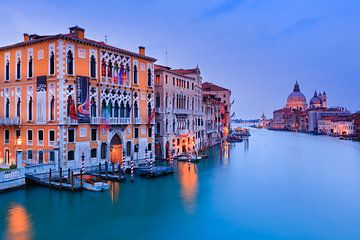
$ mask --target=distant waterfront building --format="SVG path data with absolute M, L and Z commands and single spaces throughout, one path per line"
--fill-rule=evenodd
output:
M 229 89 L 213 84 L 213 83 L 206 82 L 202 84 L 203 94 L 208 95 L 212 95 L 218 98 L 219 98 L 222 103 L 220 110 L 220 132 L 221 130 L 225 136 L 228 132 L 231 127 L 231 105 L 232 103 L 230 102 L 231 92 Z
M 192 69 L 171 69 L 170 67 L 155 65 L 155 88 L 156 126 L 155 130 L 156 148 L 156 156 L 163 159 L 168 158 L 168 152 L 171 151 L 173 155 L 180 155 L 186 153 L 190 148 L 191 151 L 198 150 L 201 146 L 201 138 L 203 126 L 203 117 L 201 99 L 202 94 L 200 70 L 198 68 Z
M 138 54 L 97 41 L 86 38 L 84 29 L 77 26 L 71 27 L 69 33 L 43 36 L 32 34 L 25 34 L 22 42 L 0 48 L 0 137 L 0 164 L 39 164 L 59 161 L 59 165 L 67 168 L 80 167 L 82 154 L 87 165 L 101 161 L 110 160 L 117 163 L 122 161 L 122 154 L 124 150 L 127 159 L 144 157 L 146 151 L 152 152 L 154 148 L 154 141 L 152 112 L 154 108 L 154 89 L 153 80 L 155 59 L 145 55 L 145 48 L 140 46 Z
M 355 136 L 355 140 L 360 141 L 360 111 L 352 115 L 352 117 L 354 121 L 354 126 Z
M 212 94 L 203 93 L 203 97 L 204 120 L 204 121 L 206 132 L 204 133 L 206 133 L 203 139 L 203 149 L 205 149 L 213 146 L 219 143 L 221 138 L 221 132 L 220 128 L 221 124 L 221 118 L 220 114 L 224 104 L 221 100 L 221 99 Z
M 318 122 L 318 131 L 321 135 L 322 134 L 333 136 L 353 136 L 355 132 L 354 121 L 348 116 L 328 116 L 321 118 Z

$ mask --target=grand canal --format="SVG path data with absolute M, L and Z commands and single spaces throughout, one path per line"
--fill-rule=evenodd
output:
M 0 238 L 9 239 L 83 239 L 264 239 L 359 239 L 360 233 L 360 143 L 345 141 L 323 136 L 315 136 L 298 133 L 278 132 L 263 130 L 252 130 L 252 135 L 248 144 L 240 143 L 233 145 L 220 161 L 217 147 L 210 152 L 210 158 L 192 166 L 190 171 L 186 165 L 179 163 L 177 174 L 155 179 L 145 179 L 137 177 L 134 183 L 113 183 L 111 191 L 98 193 L 84 191 L 79 193 L 61 192 L 38 187 L 30 187 L 0 195 Z

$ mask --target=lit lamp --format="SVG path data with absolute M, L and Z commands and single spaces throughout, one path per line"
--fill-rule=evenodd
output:
M 16 145 L 19 146 L 22 144 L 22 140 L 21 137 L 18 137 L 16 140 Z

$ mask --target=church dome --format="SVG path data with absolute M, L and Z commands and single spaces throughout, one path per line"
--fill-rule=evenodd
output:
M 302 92 L 301 94 L 300 88 L 298 83 L 296 82 L 292 93 L 288 96 L 286 106 L 288 108 L 297 109 L 301 109 L 305 110 L 307 105 L 306 100 L 306 98 Z
M 322 101 L 321 100 L 318 96 L 316 90 L 314 94 L 314 95 L 310 100 L 310 105 L 321 105 Z

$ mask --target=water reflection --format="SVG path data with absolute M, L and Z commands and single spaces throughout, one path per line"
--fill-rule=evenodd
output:
M 178 168 L 180 177 L 181 193 L 185 211 L 189 213 L 194 213 L 195 211 L 197 194 L 198 186 L 198 180 L 197 169 L 195 164 L 191 164 L 189 168 L 187 163 L 183 162 L 179 162 L 178 164 Z
M 118 201 L 120 188 L 120 184 L 119 182 L 111 181 L 110 181 L 107 183 L 111 185 L 110 186 L 109 192 L 112 203 L 117 203 Z
M 31 221 L 29 215 L 24 207 L 18 204 L 12 204 L 9 209 L 8 211 L 7 222 L 7 226 L 5 238 L 10 240 L 17 239 L 25 240 L 32 239 L 32 226 Z

